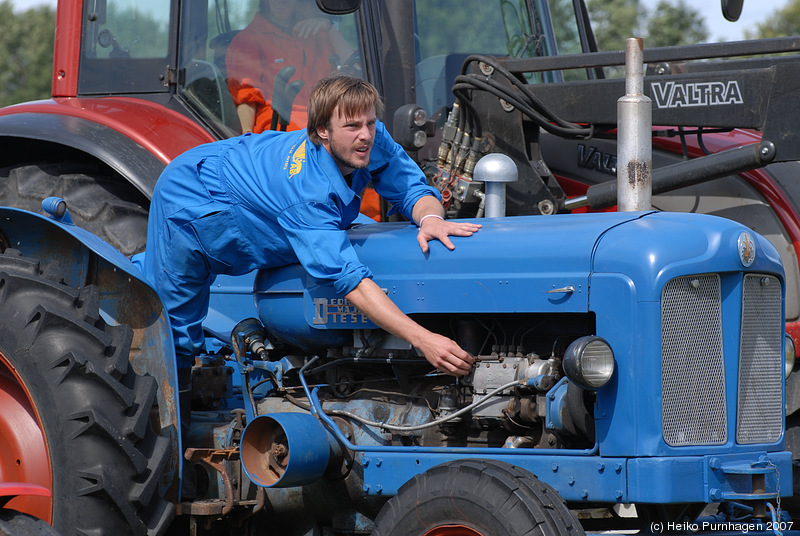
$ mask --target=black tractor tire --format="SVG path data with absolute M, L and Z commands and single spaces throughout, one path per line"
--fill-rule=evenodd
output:
M 169 440 L 157 433 L 151 423 L 157 388 L 154 378 L 137 374 L 128 362 L 133 332 L 127 325 L 109 325 L 99 316 L 99 289 L 90 285 L 79 290 L 44 278 L 36 260 L 22 257 L 15 250 L 7 249 L 0 258 L 0 374 L 15 377 L 30 403 L 46 448 L 45 460 L 27 460 L 24 452 L 0 452 L 0 467 L 16 464 L 22 472 L 26 463 L 49 463 L 49 482 L 30 482 L 51 488 L 50 522 L 63 536 L 110 535 L 154 536 L 164 533 L 174 515 L 174 506 L 161 496 L 161 479 L 169 454 Z
M 377 516 L 372 536 L 439 536 L 450 535 L 491 536 L 580 536 L 585 533 L 578 520 L 567 508 L 563 500 L 550 486 L 540 481 L 532 474 L 515 466 L 502 462 L 487 460 L 458 460 L 436 466 L 406 482 L 394 497 L 387 502 Z
M 110 170 L 90 163 L 41 163 L 7 167 L 0 170 L 0 205 L 40 212 L 43 198 L 56 196 L 64 199 L 74 223 L 98 236 L 128 256 L 144 251 L 146 240 L 149 203 L 146 197 L 127 181 Z
M 0 509 L 0 536 L 62 536 L 55 529 L 43 521 L 32 516 L 8 509 Z

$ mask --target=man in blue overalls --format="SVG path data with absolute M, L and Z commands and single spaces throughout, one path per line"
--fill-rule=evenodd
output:
M 309 121 L 306 131 L 249 134 L 196 147 L 179 156 L 164 170 L 155 188 L 150 209 L 146 255 L 136 260 L 148 280 L 154 285 L 169 314 L 174 334 L 179 372 L 188 370 L 204 343 L 202 323 L 208 311 L 211 284 L 217 274 L 242 275 L 255 269 L 275 267 L 299 262 L 313 278 L 330 285 L 368 316 L 372 322 L 419 348 L 434 367 L 452 375 L 467 374 L 473 359 L 451 339 L 429 331 L 405 315 L 372 280 L 370 269 L 359 261 L 345 231 L 359 214 L 360 200 L 356 194 L 371 180 L 377 192 L 392 204 L 392 212 L 398 211 L 419 226 L 418 241 L 423 252 L 428 251 L 428 241 L 437 239 L 453 250 L 449 236 L 471 236 L 481 225 L 444 221 L 439 192 L 427 185 L 424 175 L 377 119 L 384 109 L 375 88 L 359 78 L 339 75 L 321 80 L 314 88 L 309 103 Z

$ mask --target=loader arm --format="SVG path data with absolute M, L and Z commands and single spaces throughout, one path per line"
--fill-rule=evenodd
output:
M 791 37 L 748 42 L 645 49 L 644 58 L 650 73 L 644 80 L 644 93 L 652 100 L 654 135 L 679 135 L 682 127 L 691 127 L 700 133 L 714 130 L 753 129 L 762 133 L 761 143 L 729 155 L 720 154 L 707 161 L 703 158 L 673 165 L 658 171 L 653 189 L 663 192 L 733 174 L 759 168 L 773 162 L 788 162 L 800 159 L 800 146 L 796 127 L 798 112 L 793 105 L 800 93 L 795 81 L 800 77 L 800 62 L 796 55 L 763 58 L 723 60 L 763 54 L 777 54 L 796 51 L 800 38 Z M 617 119 L 617 101 L 625 92 L 623 79 L 586 80 L 540 84 L 525 83 L 532 73 L 608 67 L 625 64 L 623 51 L 518 59 L 475 56 L 468 57 L 454 87 L 477 132 L 492 133 L 484 143 L 490 148 L 486 152 L 498 151 L 508 153 L 520 169 L 520 182 L 512 187 L 512 198 L 520 200 L 518 208 L 512 202 L 509 213 L 530 213 L 531 207 L 553 204 L 552 211 L 576 208 L 575 202 L 567 202 L 540 155 L 539 138 L 541 128 L 566 139 L 614 138 Z M 586 194 L 595 200 L 590 206 L 595 209 L 613 206 L 615 184 L 592 186 L 604 190 L 603 195 Z M 491 75 L 485 75 L 487 64 Z

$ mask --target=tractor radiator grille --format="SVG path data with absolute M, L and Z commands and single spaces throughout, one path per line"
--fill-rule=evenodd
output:
M 662 431 L 665 442 L 672 446 L 725 444 L 727 437 L 727 426 L 722 335 L 721 283 L 717 274 L 704 274 L 680 277 L 669 281 L 663 289 L 661 307 Z
M 744 279 L 742 302 L 742 316 L 738 386 L 738 409 L 736 433 L 736 441 L 740 444 L 769 443 L 779 440 L 783 430 L 782 388 L 783 384 L 782 353 L 783 338 L 781 301 L 782 295 L 780 282 L 776 277 L 760 274 L 747 274 Z

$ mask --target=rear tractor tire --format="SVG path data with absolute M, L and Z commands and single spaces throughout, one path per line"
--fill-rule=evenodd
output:
M 0 474 L 8 481 L 36 484 L 49 489 L 53 497 L 15 497 L 7 507 L 45 520 L 64 536 L 96 534 L 150 536 L 163 534 L 173 516 L 173 506 L 160 495 L 160 481 L 169 453 L 168 439 L 157 434 L 150 422 L 157 386 L 154 378 L 136 374 L 128 361 L 133 331 L 126 325 L 110 326 L 100 317 L 97 287 L 90 286 L 77 290 L 41 276 L 38 261 L 20 256 L 10 248 L 0 255 L 0 432 Z
M 0 205 L 40 212 L 43 198 L 54 196 L 63 197 L 75 225 L 92 232 L 128 256 L 144 251 L 146 240 L 149 202 L 145 196 L 123 178 L 114 175 L 112 171 L 89 163 L 46 163 L 6 167 L 0 170 Z

